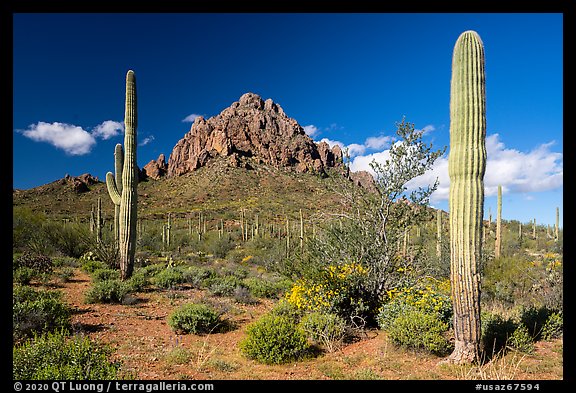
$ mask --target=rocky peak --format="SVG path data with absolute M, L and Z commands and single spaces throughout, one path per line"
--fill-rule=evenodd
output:
M 157 160 L 152 160 L 142 168 L 142 174 L 144 178 L 150 178 L 156 180 L 162 177 L 166 174 L 168 167 L 165 158 L 165 154 L 160 154 Z
M 89 186 L 90 186 L 99 182 L 98 178 L 93 176 L 88 173 L 76 177 L 71 176 L 67 173 L 64 178 L 60 180 L 60 184 L 69 186 L 77 193 L 81 193 L 86 192 L 90 190 Z
M 297 121 L 287 116 L 279 105 L 270 99 L 264 100 L 258 95 L 253 93 L 246 93 L 219 114 L 208 119 L 201 117 L 196 118 L 189 132 L 177 143 L 169 157 L 167 169 L 167 176 L 178 176 L 204 166 L 212 159 L 219 157 L 227 157 L 230 165 L 239 166 L 247 158 L 255 158 L 258 162 L 299 172 L 314 172 L 325 175 L 325 168 L 342 166 L 342 151 L 338 148 L 330 149 L 326 143 L 317 145 L 304 131 Z

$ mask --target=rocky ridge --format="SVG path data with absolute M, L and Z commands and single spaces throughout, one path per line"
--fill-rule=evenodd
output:
M 326 142 L 316 144 L 305 132 L 295 119 L 288 117 L 280 106 L 269 99 L 265 100 L 253 93 L 246 93 L 237 101 L 217 115 L 207 119 L 200 117 L 196 118 L 189 132 L 178 141 L 169 157 L 166 172 L 167 177 L 179 176 L 207 165 L 210 160 L 219 157 L 226 157 L 230 166 L 246 166 L 248 159 L 254 159 L 259 163 L 303 173 L 309 172 L 325 175 L 328 167 L 343 167 L 342 152 L 339 146 L 330 147 Z M 158 173 L 157 167 L 163 166 L 157 161 L 152 160 L 148 165 L 153 173 Z

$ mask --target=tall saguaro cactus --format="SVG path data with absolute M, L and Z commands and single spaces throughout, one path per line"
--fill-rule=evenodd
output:
M 481 246 L 484 191 L 483 181 L 486 164 L 485 136 L 486 132 L 486 113 L 484 47 L 479 35 L 473 31 L 466 31 L 460 35 L 455 45 L 453 53 L 450 104 L 450 143 L 449 166 L 450 188 L 449 200 L 450 214 L 451 286 L 454 315 L 455 348 L 447 361 L 459 364 L 468 363 L 478 360 L 480 356 L 480 278 L 479 265 L 481 258 Z
M 442 212 L 439 208 L 436 213 L 436 219 L 437 217 L 436 223 L 437 227 L 436 246 L 436 254 L 438 258 L 442 258 Z
M 118 240 L 121 276 L 123 280 L 130 278 L 133 272 L 136 243 L 137 197 L 138 168 L 136 159 L 137 121 L 137 107 L 136 80 L 133 70 L 128 70 L 126 78 L 125 123 L 124 158 L 122 173 L 122 188 L 121 193 L 116 184 L 114 174 L 107 172 L 106 181 L 109 194 L 115 205 L 119 205 Z
M 498 186 L 497 207 L 496 232 L 495 247 L 495 258 L 499 258 L 501 254 L 501 246 L 502 242 L 501 231 L 501 224 L 502 202 L 502 189 L 501 185 Z
M 559 239 L 559 207 L 556 207 L 556 214 L 555 231 L 555 241 L 557 242 Z

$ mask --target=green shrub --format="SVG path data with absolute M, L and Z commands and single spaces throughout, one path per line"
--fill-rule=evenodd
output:
M 111 280 L 116 280 L 120 279 L 120 272 L 117 270 L 112 269 L 108 268 L 96 268 L 91 274 L 92 279 L 96 282 L 106 281 Z
M 278 283 L 265 280 L 260 278 L 252 277 L 248 277 L 243 280 L 242 284 L 247 287 L 251 294 L 259 298 L 277 298 L 284 288 L 284 283 L 282 282 Z
M 265 364 L 278 364 L 300 360 L 309 356 L 311 352 L 311 348 L 304 333 L 295 321 L 286 316 L 271 314 L 267 314 L 258 320 L 250 324 L 246 329 L 246 337 L 240 344 L 241 351 L 249 358 Z
M 545 307 L 528 306 L 530 307 L 522 307 L 520 311 L 520 323 L 524 324 L 528 330 L 528 331 L 534 340 L 539 340 L 545 324 L 551 314 L 553 314 L 553 310 Z
M 57 273 L 58 278 L 63 282 L 69 282 L 74 277 L 75 273 L 73 268 L 68 266 L 65 266 L 60 269 Z
M 13 347 L 13 380 L 110 380 L 118 378 L 119 364 L 114 363 L 109 360 L 110 351 L 90 341 L 88 337 L 76 336 L 67 339 L 63 332 L 53 332 L 37 337 L 22 344 Z
M 125 283 L 129 289 L 130 292 L 139 292 L 143 290 L 150 284 L 150 280 L 145 276 L 145 274 L 138 272 L 137 272 L 131 276 L 130 279 L 126 280 Z
M 153 284 L 160 288 L 169 289 L 184 283 L 186 280 L 185 276 L 181 268 L 173 267 L 175 268 L 167 268 L 159 272 L 154 276 L 152 280 Z
M 504 318 L 498 314 L 482 311 L 481 314 L 481 327 L 482 333 L 481 338 L 481 342 L 484 352 L 492 356 L 496 354 L 506 347 L 509 338 L 514 332 L 517 326 L 511 318 Z
M 108 267 L 103 262 L 89 259 L 85 259 L 91 257 L 89 256 L 86 257 L 86 253 L 84 256 L 80 258 L 80 261 L 82 261 L 81 270 L 89 274 L 91 274 L 96 270 L 101 269 L 105 269 Z
M 304 311 L 296 306 L 292 303 L 282 298 L 278 303 L 277 302 L 268 314 L 276 316 L 286 317 L 298 323 L 304 315 Z
M 547 319 L 542 329 L 541 336 L 542 340 L 550 340 L 561 336 L 563 332 L 563 316 L 562 312 L 553 312 Z
M 236 287 L 233 293 L 234 300 L 238 303 L 243 304 L 251 305 L 259 303 L 259 302 L 251 293 L 246 287 L 239 286 L 237 287 Z
M 178 332 L 198 334 L 213 332 L 216 328 L 223 326 L 220 318 L 220 314 L 211 307 L 205 304 L 188 303 L 182 306 L 171 313 L 168 318 L 167 323 L 174 331 Z
M 34 334 L 70 327 L 70 318 L 71 310 L 62 300 L 62 296 L 61 292 L 51 291 L 38 291 L 32 288 L 24 286 L 17 286 L 13 288 L 13 338 L 15 342 L 27 337 L 31 337 Z
M 36 276 L 36 271 L 28 267 L 22 266 L 13 270 L 13 282 L 23 285 L 28 285 L 32 279 Z
M 508 343 L 509 346 L 522 352 L 528 353 L 532 353 L 534 349 L 534 344 L 533 339 L 527 327 L 522 323 L 517 326 L 517 327 L 509 338 Z
M 188 268 L 183 271 L 186 282 L 190 284 L 195 288 L 202 288 L 210 283 L 212 278 L 216 276 L 215 272 L 209 268 L 193 266 L 189 266 Z
M 415 310 L 415 307 L 412 306 L 403 301 L 394 300 L 387 303 L 380 307 L 376 320 L 379 327 L 383 330 L 387 330 L 392 324 L 397 317 L 411 311 Z
M 93 283 L 92 287 L 85 293 L 85 302 L 90 304 L 95 303 L 122 303 L 125 297 L 130 291 L 130 286 L 127 284 L 117 279 L 107 280 Z
M 217 276 L 210 279 L 209 283 L 209 289 L 210 293 L 216 296 L 233 296 L 234 292 L 237 287 L 242 285 L 240 280 L 234 276 Z
M 340 317 L 338 315 L 320 312 L 313 312 L 308 314 L 307 314 L 301 319 L 300 324 L 301 329 L 305 332 L 307 338 L 316 345 L 321 345 L 329 352 L 333 352 L 341 346 L 346 334 L 346 322 Z
M 166 265 L 162 263 L 156 263 L 158 264 L 154 264 L 148 265 L 136 270 L 135 273 L 141 274 L 145 277 L 147 278 L 151 278 L 153 277 L 160 272 L 165 270 L 166 269 Z
M 444 335 L 448 328 L 448 324 L 442 321 L 437 314 L 426 313 L 420 310 L 413 310 L 400 315 L 394 319 L 387 330 L 390 339 L 395 343 L 403 347 L 424 350 L 442 356 L 448 353 L 451 348 L 451 344 Z

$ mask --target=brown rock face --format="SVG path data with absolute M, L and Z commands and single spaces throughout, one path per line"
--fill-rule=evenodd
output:
M 81 193 L 89 191 L 89 186 L 95 184 L 99 182 L 98 178 L 93 176 L 87 173 L 77 177 L 73 177 L 68 174 L 66 174 L 64 178 L 60 180 L 60 184 L 67 184 L 71 186 L 75 193 Z
M 349 176 L 351 181 L 358 186 L 360 186 L 370 191 L 376 191 L 376 184 L 373 176 L 369 172 L 365 171 L 359 171 L 355 172 L 350 172 Z
M 168 167 L 165 158 L 164 154 L 160 154 L 157 160 L 152 160 L 147 164 L 143 168 L 143 173 L 144 177 L 153 179 L 157 180 L 166 174 Z
M 270 99 L 263 101 L 261 97 L 252 93 L 247 93 L 218 115 L 208 119 L 201 117 L 196 118 L 189 132 L 177 143 L 169 157 L 167 169 L 167 176 L 178 176 L 204 166 L 212 159 L 219 156 L 228 158 L 230 165 L 239 166 L 243 158 L 250 157 L 257 158 L 260 162 L 277 167 L 289 168 L 298 172 L 313 171 L 325 175 L 325 168 L 339 166 L 342 161 L 342 151 L 338 148 L 330 149 L 326 143 L 316 145 L 312 139 L 306 135 L 303 129 L 296 121 L 285 114 L 281 107 Z

